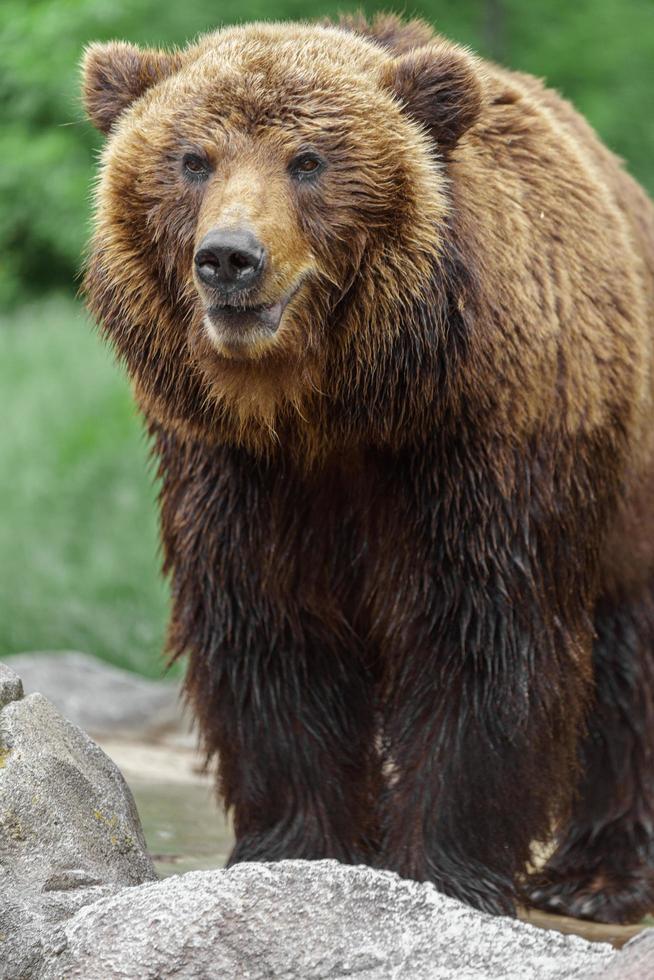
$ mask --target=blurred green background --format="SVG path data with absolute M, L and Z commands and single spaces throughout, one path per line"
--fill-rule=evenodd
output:
M 255 19 L 310 18 L 360 8 L 371 14 L 390 5 L 309 0 L 187 0 L 162 4 L 157 0 L 2 0 L 0 11 L 0 371 L 5 418 L 0 432 L 0 656 L 27 649 L 80 649 L 151 675 L 159 674 L 167 595 L 158 573 L 154 483 L 147 459 L 147 446 L 131 404 L 127 381 L 98 341 L 74 297 L 89 225 L 89 199 L 99 138 L 83 120 L 78 95 L 78 64 L 84 44 L 93 39 L 121 38 L 152 45 L 178 44 L 220 24 Z M 654 189 L 654 1 L 642 0 L 425 0 L 406 7 L 404 14 L 425 17 L 447 35 L 506 65 L 540 74 L 576 104 L 650 192 Z

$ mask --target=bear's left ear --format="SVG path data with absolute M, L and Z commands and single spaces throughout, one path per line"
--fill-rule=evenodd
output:
M 483 96 L 481 69 L 475 59 L 464 50 L 446 43 L 437 43 L 413 51 L 392 61 L 384 69 L 383 84 L 394 93 L 407 113 L 428 131 L 445 155 L 452 150 L 460 138 L 475 122 L 482 108 Z
M 180 54 L 154 50 L 145 50 L 124 42 L 93 43 L 85 51 L 82 66 L 82 83 L 84 107 L 90 120 L 102 133 L 107 134 L 120 114 L 150 87 L 172 74 L 181 66 Z

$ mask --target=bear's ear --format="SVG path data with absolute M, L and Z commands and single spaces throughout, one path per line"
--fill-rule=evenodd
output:
M 180 64 L 179 54 L 153 50 L 143 50 L 134 45 L 122 42 L 94 43 L 85 50 L 82 66 L 82 83 L 84 107 L 90 120 L 102 133 L 106 134 L 123 111 L 149 88 L 175 72 Z
M 460 138 L 475 122 L 482 108 L 483 96 L 481 69 L 475 58 L 464 50 L 447 43 L 438 42 L 395 59 L 385 68 L 383 82 L 395 95 L 409 115 L 429 132 L 445 155 L 452 150 Z

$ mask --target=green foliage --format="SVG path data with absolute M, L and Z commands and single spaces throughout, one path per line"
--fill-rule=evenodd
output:
M 0 384 L 5 406 L 10 406 L 11 422 L 3 427 L 0 451 L 0 656 L 30 649 L 79 649 L 154 676 L 162 671 L 161 653 L 167 608 L 166 587 L 159 576 L 154 483 L 146 464 L 146 445 L 127 382 L 81 312 L 69 299 L 55 298 L 24 308 L 12 318 L 0 318 Z
M 117 37 L 152 45 L 181 44 L 198 33 L 225 23 L 255 19 L 311 18 L 361 6 L 370 14 L 393 5 L 382 2 L 360 3 L 334 0 L 279 0 L 272 4 L 259 0 L 193 0 L 163 4 L 158 0 L 2 0 L 0 11 L 0 199 L 5 203 L 0 213 L 0 306 L 55 288 L 73 290 L 88 229 L 89 200 L 94 158 L 101 141 L 82 117 L 78 91 L 78 64 L 86 42 Z M 406 10 L 435 23 L 442 32 L 508 64 L 546 76 L 586 113 L 610 145 L 627 159 L 634 173 L 650 188 L 654 187 L 654 118 L 649 110 L 654 52 L 654 4 L 649 0 L 555 0 L 419 0 Z

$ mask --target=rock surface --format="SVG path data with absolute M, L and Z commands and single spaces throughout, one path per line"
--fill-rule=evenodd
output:
M 194 872 L 123 892 L 79 911 L 64 928 L 64 941 L 50 959 L 43 980 L 100 980 L 130 978 L 148 980 L 219 977 L 223 980 L 282 978 L 289 980 L 329 980 L 354 976 L 363 980 L 583 980 L 600 971 L 615 953 L 609 946 L 542 930 L 511 919 L 487 916 L 437 892 L 431 885 L 404 880 L 391 873 L 327 862 L 286 861 L 275 864 L 243 864 L 225 871 Z
M 21 684 L 13 671 L 0 663 L 0 979 L 36 978 L 41 961 L 43 936 L 51 926 L 68 918 L 84 905 L 125 887 L 156 878 L 131 795 L 118 769 L 87 735 L 64 719 L 54 707 L 38 693 L 22 698 Z
M 13 670 L 5 665 L 0 663 L 0 710 L 7 704 L 12 701 L 17 700 L 23 697 L 23 688 L 21 679 Z
M 127 734 L 151 735 L 172 729 L 186 730 L 179 694 L 179 685 L 171 681 L 153 681 L 115 667 L 86 654 L 72 652 L 39 652 L 18 654 L 11 657 L 10 667 L 20 674 L 26 693 L 38 691 L 54 704 L 66 718 L 94 735 L 120 733 L 122 737 Z
M 654 928 L 641 933 L 630 941 L 621 952 L 615 955 L 606 969 L 596 978 L 590 978 L 590 980 L 652 980 L 654 976 Z
M 538 928 L 515 920 L 489 917 L 437 892 L 433 886 L 400 879 L 393 874 L 364 867 L 347 867 L 332 861 L 242 865 L 226 870 L 197 871 L 156 882 L 130 792 L 117 768 L 88 736 L 64 719 L 39 693 L 24 697 L 19 677 L 0 663 L 0 980 L 166 980 L 170 978 L 248 980 L 331 980 L 355 976 L 360 980 L 611 980 L 644 980 L 654 976 L 654 930 L 644 934 L 616 955 L 610 946 Z M 205 780 L 183 776 L 176 786 L 193 811 L 200 803 L 189 791 L 209 793 Z M 170 833 L 155 793 L 154 802 L 162 844 Z M 184 842 L 184 850 L 196 850 L 204 843 L 193 838 Z M 158 784 L 147 783 L 151 794 Z

